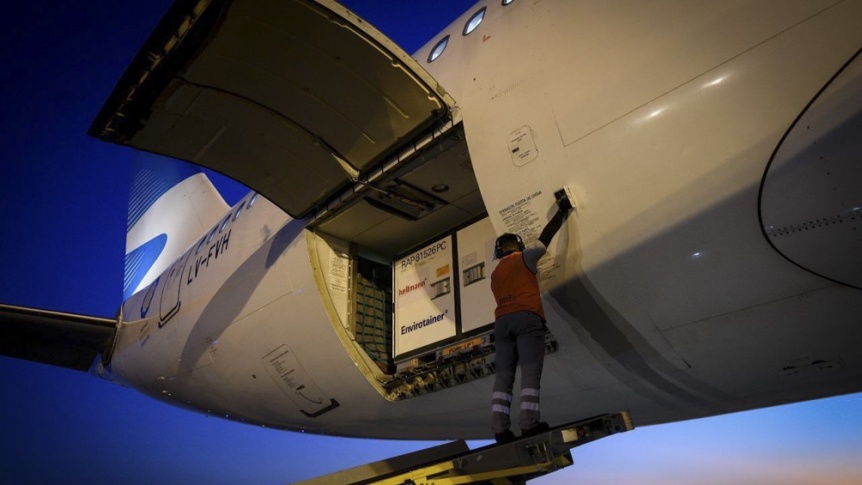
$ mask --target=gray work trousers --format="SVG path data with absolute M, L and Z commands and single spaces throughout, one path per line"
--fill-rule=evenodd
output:
M 494 329 L 496 351 L 495 362 L 496 373 L 492 398 L 492 429 L 498 435 L 511 427 L 510 413 L 516 369 L 520 364 L 521 376 L 519 426 L 522 431 L 536 426 L 540 422 L 539 401 L 539 390 L 545 350 L 545 328 L 541 317 L 531 312 L 517 312 L 499 317 L 495 322 Z

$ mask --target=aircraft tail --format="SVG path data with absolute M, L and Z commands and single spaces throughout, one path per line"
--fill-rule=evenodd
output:
M 148 285 L 229 211 L 229 207 L 206 175 L 197 166 L 168 158 L 148 155 L 136 159 L 133 163 L 131 186 L 128 211 L 124 283 L 123 300 Z

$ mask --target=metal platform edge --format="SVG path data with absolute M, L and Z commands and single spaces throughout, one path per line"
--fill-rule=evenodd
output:
M 557 470 L 572 464 L 571 449 L 608 436 L 635 429 L 628 411 L 621 411 L 592 417 L 552 428 L 548 431 L 502 444 L 493 444 L 473 450 L 469 449 L 462 439 L 427 449 L 341 471 L 296 483 L 296 485 L 333 485 L 384 484 L 388 485 L 411 484 L 419 485 L 428 484 L 443 485 L 449 483 L 482 483 L 491 480 L 508 479 L 506 483 L 524 483 L 528 480 Z

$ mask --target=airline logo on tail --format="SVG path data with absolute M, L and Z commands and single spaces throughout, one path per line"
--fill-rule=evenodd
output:
M 148 155 L 134 161 L 128 211 L 125 268 L 123 296 L 124 300 L 150 284 L 208 230 L 226 214 L 229 208 L 221 196 L 205 174 L 192 164 L 154 155 Z

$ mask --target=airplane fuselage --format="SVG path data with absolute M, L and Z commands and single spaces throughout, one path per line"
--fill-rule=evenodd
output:
M 627 408 L 638 425 L 676 421 L 862 390 L 862 359 L 856 350 L 862 333 L 858 242 L 859 196 L 841 185 L 858 180 L 858 122 L 862 112 L 862 64 L 856 57 L 862 44 L 862 4 L 856 2 L 623 3 L 515 0 L 510 5 L 482 1 L 414 55 L 452 97 L 488 219 L 497 234 L 519 227 L 533 230 L 549 218 L 555 190 L 567 185 L 575 191 L 579 206 L 554 241 L 542 283 L 547 325 L 559 348 L 547 355 L 542 384 L 542 416 L 553 424 Z M 108 374 L 162 401 L 253 424 L 334 435 L 421 439 L 488 438 L 491 376 L 405 399 L 392 399 L 381 386 L 386 376 L 351 344 L 345 290 L 332 279 L 347 242 L 317 230 L 311 219 L 292 219 L 268 200 L 250 193 L 146 288 L 123 303 L 121 323 Z M 479 9 L 486 8 L 481 24 L 467 36 L 461 32 Z M 839 217 L 844 233 L 813 220 Z M 429 56 L 447 34 L 446 48 L 431 62 Z M 819 153 L 834 161 L 826 168 L 816 168 Z M 797 192 L 806 195 L 805 204 L 791 211 Z

